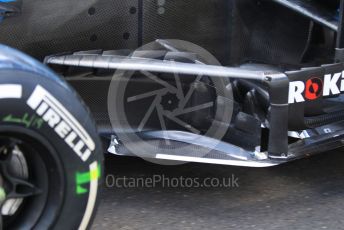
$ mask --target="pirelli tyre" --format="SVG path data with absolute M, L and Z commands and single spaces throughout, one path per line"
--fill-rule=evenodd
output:
M 86 229 L 91 223 L 97 203 L 97 196 L 101 180 L 103 157 L 101 147 L 101 143 L 97 134 L 95 124 L 88 110 L 74 91 L 68 86 L 66 82 L 52 72 L 46 67 L 20 52 L 5 46 L 0 45 L 0 185 L 1 221 L 4 229 Z

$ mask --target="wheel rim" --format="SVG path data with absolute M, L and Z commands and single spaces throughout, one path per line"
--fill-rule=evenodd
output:
M 64 179 L 62 167 L 60 161 L 51 145 L 40 136 L 30 131 L 18 129 L 14 132 L 0 132 L 0 171 L 6 198 L 0 210 L 2 215 L 3 226 L 7 229 L 24 227 L 29 228 L 41 226 L 47 227 L 52 225 L 58 214 L 63 198 L 63 185 Z

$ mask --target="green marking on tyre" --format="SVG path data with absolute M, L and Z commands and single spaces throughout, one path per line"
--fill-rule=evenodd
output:
M 89 191 L 81 185 L 87 184 L 92 181 L 97 180 L 101 177 L 101 169 L 99 165 L 100 165 L 99 163 L 97 169 L 93 170 L 91 170 L 88 172 L 81 173 L 79 172 L 76 173 L 76 178 L 75 176 L 76 182 L 76 192 L 78 195 L 87 193 Z
M 2 202 L 5 201 L 6 197 L 6 195 L 5 191 L 1 186 L 0 191 L 0 204 L 4 203 Z
M 39 129 L 42 127 L 43 123 L 44 122 L 42 118 L 38 117 L 35 115 L 30 115 L 27 113 L 26 113 L 21 117 L 16 117 L 11 114 L 10 114 L 5 117 L 4 117 L 2 121 L 7 122 L 15 123 L 24 125 L 27 128 L 35 128 Z

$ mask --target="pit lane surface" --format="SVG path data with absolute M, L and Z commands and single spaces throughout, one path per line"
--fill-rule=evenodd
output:
M 183 229 L 295 229 L 344 229 L 344 150 L 337 150 L 328 153 L 276 167 L 259 169 L 201 164 L 186 164 L 178 166 L 167 166 L 157 165 L 135 158 L 122 158 L 111 156 L 106 157 L 106 172 L 108 176 L 108 186 L 104 185 L 100 207 L 93 225 L 93 229 L 112 229 L 127 230 L 136 229 L 145 230 L 162 229 L 166 230 Z M 234 182 L 230 188 L 226 187 L 209 188 L 200 186 L 191 188 L 180 186 L 176 188 L 159 183 L 154 187 L 150 186 L 133 188 L 122 188 L 113 185 L 113 175 L 117 178 L 143 178 L 153 178 L 155 174 L 170 179 L 184 177 L 197 178 L 201 181 L 205 178 L 237 178 L 238 187 Z M 120 183 L 121 187 L 125 183 Z

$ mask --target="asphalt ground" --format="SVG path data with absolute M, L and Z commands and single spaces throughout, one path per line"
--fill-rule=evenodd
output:
M 138 158 L 106 156 L 106 182 L 101 197 L 101 202 L 92 229 L 146 230 L 161 229 L 167 230 L 196 229 L 265 229 L 344 229 L 344 149 L 331 152 L 279 166 L 268 168 L 248 168 L 202 164 L 185 164 L 177 166 L 166 166 L 153 164 Z

